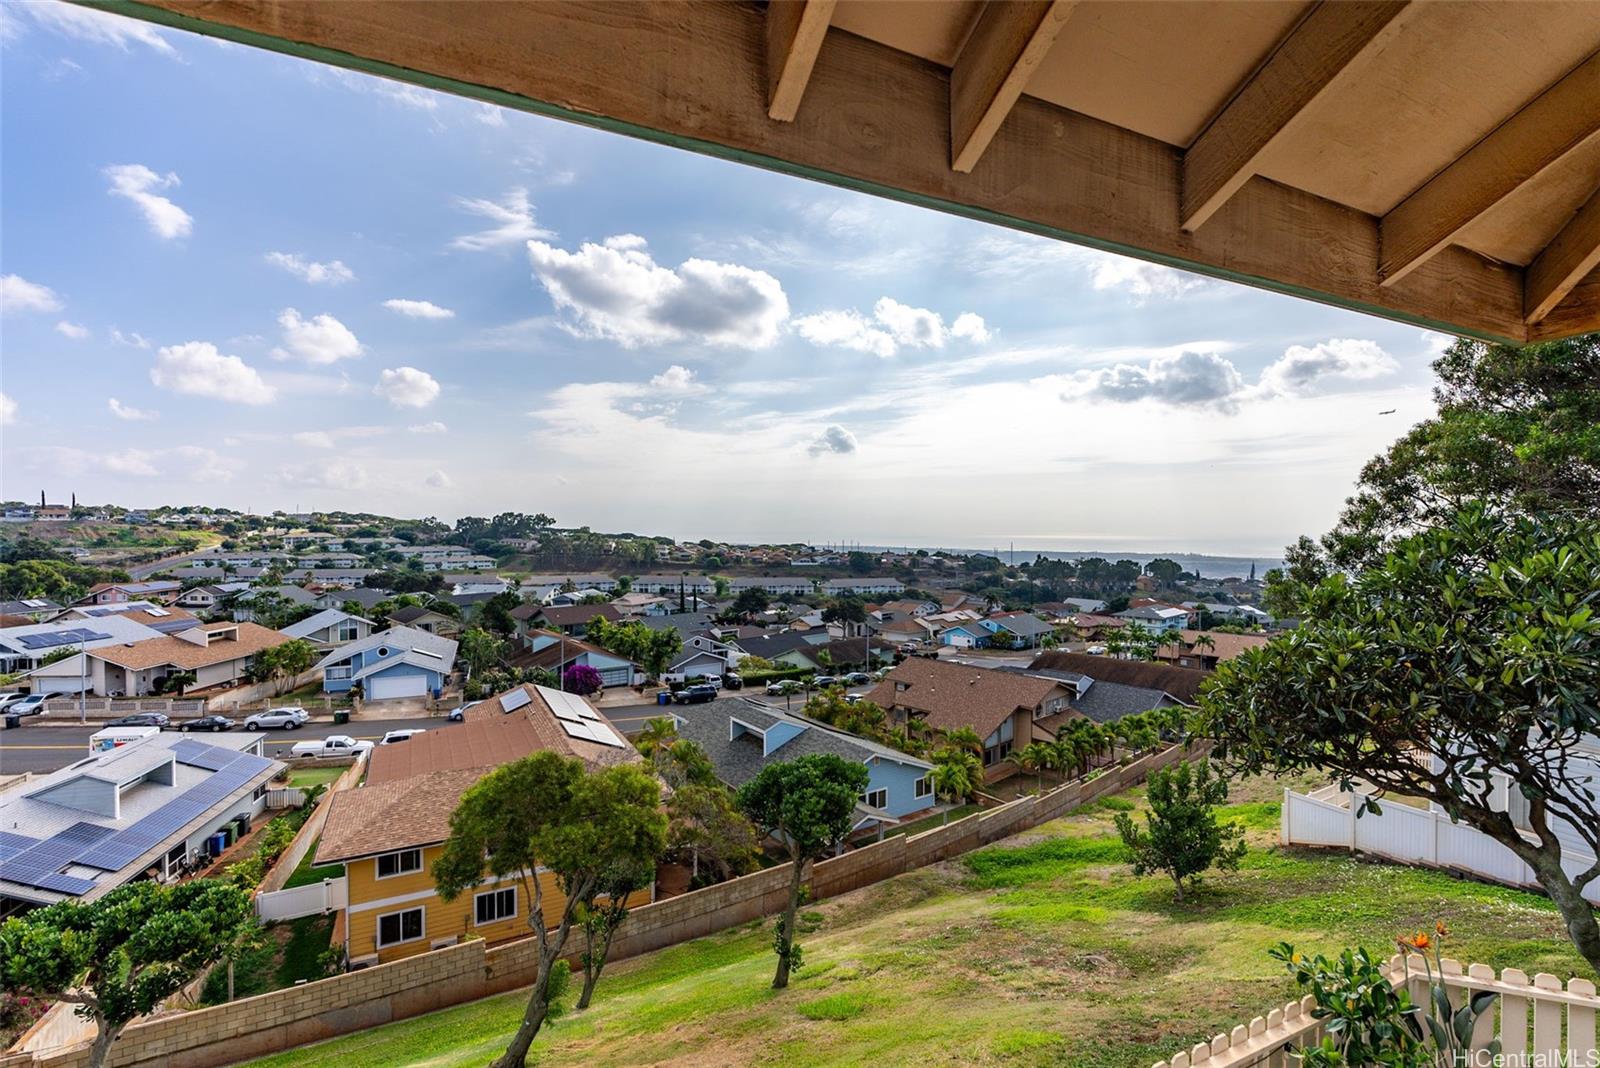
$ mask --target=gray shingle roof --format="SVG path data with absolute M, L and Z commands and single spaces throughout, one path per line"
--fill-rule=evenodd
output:
M 1155 708 L 1180 704 L 1164 691 L 1114 683 L 1096 681 L 1079 697 L 1070 704 L 1072 708 L 1097 722 L 1106 723 Z

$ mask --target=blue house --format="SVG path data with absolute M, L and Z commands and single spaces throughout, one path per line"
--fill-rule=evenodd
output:
M 405 697 L 440 696 L 446 681 L 453 670 L 457 646 L 456 641 L 410 627 L 397 626 L 336 647 L 315 666 L 324 673 L 323 692 L 346 693 L 359 683 L 367 700 L 380 700 Z
M 977 648 L 987 646 L 992 636 L 991 631 L 979 622 L 971 621 L 949 626 L 939 633 L 939 644 L 961 648 Z
M 928 812 L 936 802 L 930 776 L 932 764 L 796 713 L 784 711 L 752 699 L 726 698 L 699 705 L 675 706 L 672 712 L 680 736 L 701 744 L 721 780 L 734 789 L 755 776 L 768 762 L 793 760 L 814 753 L 831 753 L 866 765 L 870 779 L 857 807 L 856 832 L 881 830 Z

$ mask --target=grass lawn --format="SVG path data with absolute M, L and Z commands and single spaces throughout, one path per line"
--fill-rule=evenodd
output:
M 941 814 L 899 825 L 885 832 L 885 838 L 901 835 L 914 835 L 936 828 L 946 822 L 957 820 L 980 810 L 982 806 L 974 804 L 966 804 L 957 806 L 949 810 L 948 816 Z
M 1232 816 L 1247 824 L 1252 850 L 1239 872 L 1212 877 L 1199 894 L 1179 905 L 1162 877 L 1132 878 L 1112 820 L 1143 801 L 1134 791 L 987 849 L 807 908 L 804 966 L 786 992 L 772 992 L 771 924 L 753 924 L 617 964 L 602 977 L 592 1009 L 558 1020 L 535 1044 L 537 1064 L 551 1066 L 802 1064 L 1048 1065 L 1069 1068 L 1139 1068 L 1280 1005 L 1292 994 L 1287 976 L 1265 953 L 1281 939 L 1324 952 L 1359 943 L 1384 954 L 1394 936 L 1445 920 L 1454 931 L 1448 954 L 1495 966 L 1586 975 L 1552 905 L 1535 895 L 1453 879 L 1440 873 L 1363 863 L 1341 854 L 1280 849 L 1275 843 L 1282 783 L 1259 781 L 1236 787 Z M 502 1049 L 523 1009 L 524 995 L 515 992 L 285 1053 L 258 1064 L 300 1068 L 413 1065 L 441 1068 L 484 1064 Z
M 340 864 L 317 867 L 312 863 L 318 843 L 314 842 L 285 883 L 284 890 L 320 882 L 326 879 L 334 879 L 342 877 L 345 873 L 344 865 Z
M 288 773 L 288 786 L 309 791 L 317 785 L 330 784 L 348 769 L 344 766 L 333 766 L 331 767 L 309 767 L 294 769 Z
M 234 998 L 239 999 L 291 986 L 300 979 L 315 979 L 323 977 L 322 957 L 329 950 L 334 917 L 315 915 L 269 926 L 261 945 L 245 953 L 234 964 Z M 208 977 L 201 992 L 201 1003 L 207 1006 L 227 1002 L 227 966 L 217 967 Z

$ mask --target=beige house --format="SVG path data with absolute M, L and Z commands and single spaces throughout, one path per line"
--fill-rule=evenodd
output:
M 187 687 L 188 691 L 243 683 L 258 654 L 292 640 L 289 636 L 253 623 L 218 622 L 199 625 L 173 635 L 87 650 L 37 670 L 31 678 L 35 689 L 49 689 L 48 676 L 59 674 L 73 678 L 86 677 L 89 693 L 98 696 L 145 696 L 155 692 L 156 683 L 171 674 L 186 671 L 195 673 L 196 681 Z

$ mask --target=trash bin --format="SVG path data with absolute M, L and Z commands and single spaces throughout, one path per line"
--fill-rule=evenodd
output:
M 656 703 L 659 705 L 669 705 L 672 699 L 669 691 L 665 690 L 658 692 Z
M 333 721 L 335 725 L 345 725 L 349 723 L 350 719 L 350 710 L 340 709 L 333 712 Z
M 16 729 L 21 727 L 21 716 L 17 714 L 7 714 L 4 718 L 5 729 Z

